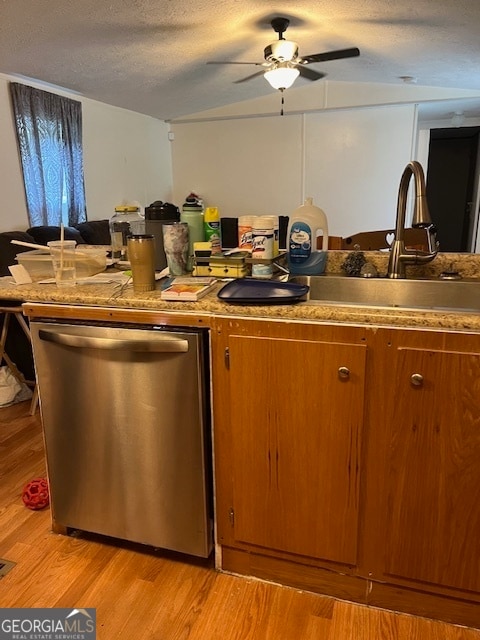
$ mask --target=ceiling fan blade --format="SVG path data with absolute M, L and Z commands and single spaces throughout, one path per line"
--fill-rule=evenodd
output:
M 264 66 L 265 64 L 266 63 L 251 62 L 247 62 L 227 61 L 207 61 L 206 64 L 230 64 L 245 65 L 249 65 Z
M 301 76 L 309 80 L 313 81 L 318 80 L 326 76 L 325 73 L 318 72 L 305 66 L 299 64 L 295 66 L 299 71 Z
M 303 63 L 310 63 L 321 62 L 345 58 L 356 57 L 360 55 L 360 52 L 358 48 L 349 48 L 335 51 L 331 51 L 323 53 L 315 54 L 307 56 L 302 56 L 301 61 Z
M 259 71 L 255 73 L 239 80 L 234 81 L 234 83 L 242 83 L 250 80 L 254 78 L 259 76 L 264 75 L 265 72 L 263 71 Z

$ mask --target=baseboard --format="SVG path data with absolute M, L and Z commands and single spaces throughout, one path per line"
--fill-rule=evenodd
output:
M 320 567 L 301 564 L 256 553 L 234 549 L 223 546 L 217 558 L 221 558 L 221 565 L 217 567 L 223 571 L 259 578 L 284 585 L 369 606 L 420 616 L 475 628 L 480 628 L 479 606 L 478 602 L 444 596 L 369 580 L 358 576 L 346 575 Z

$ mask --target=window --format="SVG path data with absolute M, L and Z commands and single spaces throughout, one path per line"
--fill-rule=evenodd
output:
M 10 83 L 14 118 L 23 173 L 26 198 L 30 226 L 51 225 L 58 226 L 62 223 L 69 226 L 86 221 L 86 211 L 83 172 L 82 121 L 81 103 L 67 98 L 18 83 Z

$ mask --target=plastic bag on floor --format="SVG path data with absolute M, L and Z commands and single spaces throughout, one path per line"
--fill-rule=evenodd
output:
M 20 384 L 7 366 L 2 366 L 0 369 L 0 407 L 8 406 L 15 402 L 19 402 L 26 399 L 31 396 L 31 392 L 26 385 Z M 29 395 L 25 396 L 26 391 Z

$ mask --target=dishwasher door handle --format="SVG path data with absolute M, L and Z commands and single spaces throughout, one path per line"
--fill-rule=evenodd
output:
M 42 340 L 71 347 L 82 348 L 144 352 L 187 352 L 189 347 L 187 339 L 167 337 L 152 341 L 144 340 L 105 338 L 75 335 L 43 330 L 39 330 L 39 338 Z

